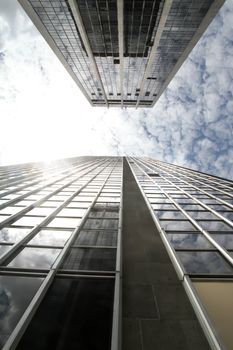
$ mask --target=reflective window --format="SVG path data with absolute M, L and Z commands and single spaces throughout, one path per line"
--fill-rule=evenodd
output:
M 119 216 L 119 212 L 117 211 L 107 211 L 102 209 L 101 211 L 101 209 L 97 210 L 93 209 L 93 211 L 92 209 L 89 215 L 89 217 L 98 218 L 118 218 Z
M 7 266 L 11 267 L 32 269 L 43 268 L 47 269 L 50 268 L 60 252 L 60 249 L 42 248 L 36 248 L 28 247 L 19 252 L 18 254 Z
M 13 246 L 9 245 L 0 245 L 0 256 L 1 256 L 6 252 Z
M 88 208 L 90 205 L 90 203 L 86 202 L 82 202 L 72 201 L 66 206 L 69 208 Z
M 62 267 L 63 269 L 72 270 L 86 270 L 107 271 L 115 271 L 115 259 L 116 253 L 115 249 L 89 248 L 71 248 L 69 253 L 64 260 Z
M 8 215 L 0 215 L 0 222 L 2 222 L 8 218 L 10 216 Z
M 160 224 L 163 229 L 169 231 L 189 231 L 198 230 L 190 223 L 192 222 L 186 221 L 172 221 L 160 220 Z
M 54 208 L 39 207 L 35 207 L 37 208 L 34 208 L 25 214 L 26 215 L 34 215 L 43 216 L 47 216 L 53 212 L 54 210 Z
M 14 243 L 20 240 L 25 237 L 30 230 L 31 229 L 24 229 L 9 227 L 5 227 L 0 230 L 0 242 L 3 242 Z
M 46 226 L 50 227 L 67 228 L 74 228 L 78 226 L 79 226 L 80 222 L 81 222 L 81 218 L 64 218 L 56 217 Z
M 56 278 L 41 304 L 17 347 L 18 350 L 32 349 L 37 350 L 65 349 L 74 350 L 78 349 L 87 350 L 109 350 L 111 342 L 113 302 L 114 290 L 114 279 L 103 279 L 77 278 L 73 279 L 67 278 Z
M 232 231 L 233 233 L 233 228 L 229 226 L 225 223 L 221 221 L 198 221 L 198 222 L 201 226 L 203 228 L 209 231 Z
M 227 233 L 226 234 L 222 233 L 220 234 L 211 234 L 211 237 L 217 241 L 220 245 L 226 249 L 233 249 L 233 234 Z
M 74 244 L 76 245 L 80 245 L 107 246 L 116 246 L 117 244 L 117 231 L 110 231 L 106 230 L 102 231 L 89 231 L 81 230 Z
M 177 253 L 179 257 L 187 272 L 191 274 L 232 274 L 233 271 L 230 265 L 221 257 L 219 253 L 215 252 L 178 252 Z
M 201 220 L 204 219 L 204 220 L 209 219 L 214 220 L 218 219 L 217 216 L 216 216 L 210 212 L 206 211 L 189 211 L 188 213 L 192 218 Z
M 25 216 L 23 217 L 22 217 L 13 223 L 12 225 L 17 226 L 30 226 L 32 227 L 37 225 L 43 221 L 44 219 L 44 217 L 34 216 L 36 217 Z
M 15 214 L 22 210 L 22 208 L 13 206 L 9 206 L 5 208 L 0 210 L 0 214 L 6 214 L 10 215 Z
M 31 300 L 40 286 L 43 280 L 42 278 L 27 277 L 11 276 L 0 276 L 0 308 L 1 312 L 0 323 L 0 346 L 2 347 L 5 343 L 21 317 L 29 304 Z
M 62 209 L 57 215 L 58 216 L 77 217 L 83 217 L 86 212 L 86 209 L 77 209 L 66 208 Z
M 189 233 L 185 233 L 169 234 L 168 232 L 167 236 L 169 240 L 175 249 L 213 249 L 213 247 L 211 243 L 203 236 L 205 235 L 194 233 L 195 234 Z
M 72 232 L 73 231 L 68 231 L 56 230 L 58 231 L 50 230 L 42 230 L 36 234 L 34 238 L 31 239 L 28 243 L 28 244 L 39 245 L 49 245 L 47 246 L 59 245 L 63 246 L 65 243 L 69 238 Z
M 178 211 L 154 211 L 155 215 L 160 219 L 183 219 L 185 220 L 186 218 L 184 214 L 182 212 Z
M 114 219 L 87 219 L 84 225 L 84 228 L 89 229 L 117 229 L 118 225 L 118 220 Z

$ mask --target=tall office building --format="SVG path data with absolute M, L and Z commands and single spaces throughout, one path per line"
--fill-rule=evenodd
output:
M 88 100 L 94 106 L 152 107 L 161 95 L 224 2 L 224 0 L 201 0 L 197 1 L 185 0 L 58 0 L 18 0 L 24 9 Z
M 0 168 L 0 342 L 2 349 L 78 349 L 82 350 L 153 349 L 232 349 L 233 296 L 233 183 L 228 180 L 147 158 L 119 157 L 78 157 L 47 163 L 35 163 L 3 167 Z

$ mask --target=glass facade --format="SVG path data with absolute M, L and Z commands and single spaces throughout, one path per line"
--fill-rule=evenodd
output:
M 0 207 L 2 218 L 0 225 L 0 301 L 1 307 L 0 344 L 6 348 L 16 347 L 22 349 L 28 348 L 49 349 L 57 347 L 61 349 L 111 349 L 112 334 L 118 326 L 116 321 L 118 310 L 114 311 L 114 305 L 119 302 L 121 209 L 122 181 L 122 158 L 79 157 L 47 164 L 27 164 L 0 168 L 1 183 L 0 188 L 2 201 Z M 17 335 L 31 316 L 32 320 L 20 341 Z
M 116 349 L 115 344 L 119 330 L 121 302 L 121 248 L 123 197 L 123 161 L 128 163 L 139 189 L 143 195 L 158 231 L 185 288 L 192 292 L 191 300 L 195 300 L 195 307 L 201 309 L 203 313 L 201 321 L 207 322 L 215 337 L 222 348 L 231 349 L 232 338 L 229 332 L 233 311 L 231 298 L 233 273 L 233 182 L 148 158 L 118 157 L 79 157 L 48 163 L 27 164 L 0 168 L 0 214 L 2 218 L 0 225 L 0 299 L 1 309 L 0 332 L 0 347 L 23 349 L 35 348 L 40 349 Z M 222 302 L 216 298 L 225 295 L 223 309 L 218 307 Z
M 161 0 L 110 0 L 20 0 L 19 1 L 65 66 L 81 88 L 83 92 L 93 106 L 106 106 L 149 107 L 153 106 L 193 47 L 225 0 L 204 0 L 198 1 L 176 0 L 171 1 Z

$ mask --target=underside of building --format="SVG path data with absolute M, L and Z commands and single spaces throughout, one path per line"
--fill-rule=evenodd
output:
M 53 0 L 18 0 L 24 9 L 88 100 L 93 106 L 150 107 L 154 105 L 202 35 L 223 4 L 225 0 L 204 0 L 198 1 L 174 0 Z

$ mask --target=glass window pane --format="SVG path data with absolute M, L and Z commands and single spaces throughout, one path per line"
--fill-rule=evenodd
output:
M 84 225 L 84 228 L 89 229 L 117 229 L 118 225 L 118 220 L 112 219 L 87 219 Z
M 191 231 L 198 230 L 190 223 L 192 222 L 186 221 L 170 221 L 160 220 L 160 224 L 163 229 L 169 231 Z
M 7 266 L 11 267 L 22 268 L 27 268 L 31 269 L 35 268 L 43 268 L 47 269 L 50 268 L 60 252 L 60 249 L 40 248 L 35 248 L 27 247 L 29 248 L 24 248 Z
M 19 226 L 28 226 L 32 227 L 42 222 L 44 218 L 45 217 L 33 217 L 25 216 L 21 218 L 14 222 L 12 225 Z
M 9 206 L 5 208 L 0 210 L 0 214 L 6 214 L 10 215 L 18 213 L 18 212 L 23 209 L 20 207 Z
M 2 347 L 5 343 L 29 304 L 31 300 L 40 286 L 43 280 L 42 278 L 27 277 L 11 276 L 0 276 L 0 303 L 1 307 L 0 328 L 0 346 Z
M 43 230 L 39 232 L 38 232 L 35 237 L 31 239 L 28 243 L 28 244 L 39 245 L 59 245 L 63 246 L 65 243 L 69 238 L 72 232 L 71 231 L 67 231 L 57 230 L 58 231 L 50 230 Z
M 108 271 L 115 271 L 115 259 L 116 253 L 115 249 L 87 248 L 72 248 L 69 253 L 66 257 L 62 265 L 62 269 L 73 270 L 87 270 Z
M 57 215 L 58 216 L 76 217 L 83 217 L 84 213 L 85 215 L 86 209 L 77 209 L 65 208 L 61 210 Z
M 5 227 L 0 230 L 0 242 L 3 242 L 14 243 L 20 240 L 25 237 L 30 230 L 31 229 L 24 229 L 9 227 Z
M 81 202 L 71 201 L 70 204 L 67 205 L 68 208 L 88 208 L 90 205 L 90 203 L 86 202 Z
M 203 236 L 205 235 L 194 233 L 196 234 L 188 233 L 182 234 L 184 233 L 170 234 L 168 232 L 167 236 L 170 242 L 176 250 L 177 249 L 213 249 L 213 247 L 211 243 Z
M 35 207 L 37 208 L 34 208 L 25 214 L 26 215 L 36 215 L 47 216 L 53 212 L 54 210 L 54 208 L 39 207 Z
M 220 245 L 226 249 L 233 249 L 233 234 L 227 233 L 226 234 L 222 233 L 220 234 L 211 234 L 211 237 L 217 241 Z
M 6 252 L 13 246 L 9 245 L 0 245 L 0 256 L 1 256 Z
M 20 350 L 31 349 L 38 350 L 65 349 L 74 350 L 78 349 L 87 350 L 109 350 L 111 342 L 112 319 L 114 288 L 114 279 L 101 279 L 77 278 L 73 279 L 63 278 L 56 278 L 45 297 L 16 349 Z
M 188 213 L 192 218 L 201 220 L 202 219 L 210 219 L 214 220 L 218 219 L 217 216 L 216 216 L 210 212 L 204 211 L 189 211 Z
M 50 227 L 67 228 L 75 228 L 80 225 L 81 219 L 77 218 L 62 218 L 56 217 L 46 226 Z
M 156 216 L 160 219 L 183 219 L 185 220 L 186 218 L 182 212 L 178 211 L 154 211 Z
M 88 231 L 82 230 L 79 234 L 74 244 L 76 245 L 80 245 L 107 246 L 116 246 L 117 244 L 117 231 L 110 231 L 106 230 L 102 231 Z
M 219 221 L 198 221 L 198 222 L 201 226 L 203 228 L 209 231 L 233 231 L 233 228 L 224 223 L 225 222 Z
M 193 274 L 232 274 L 233 270 L 229 264 L 216 252 L 177 252 L 178 255 L 187 272 Z

